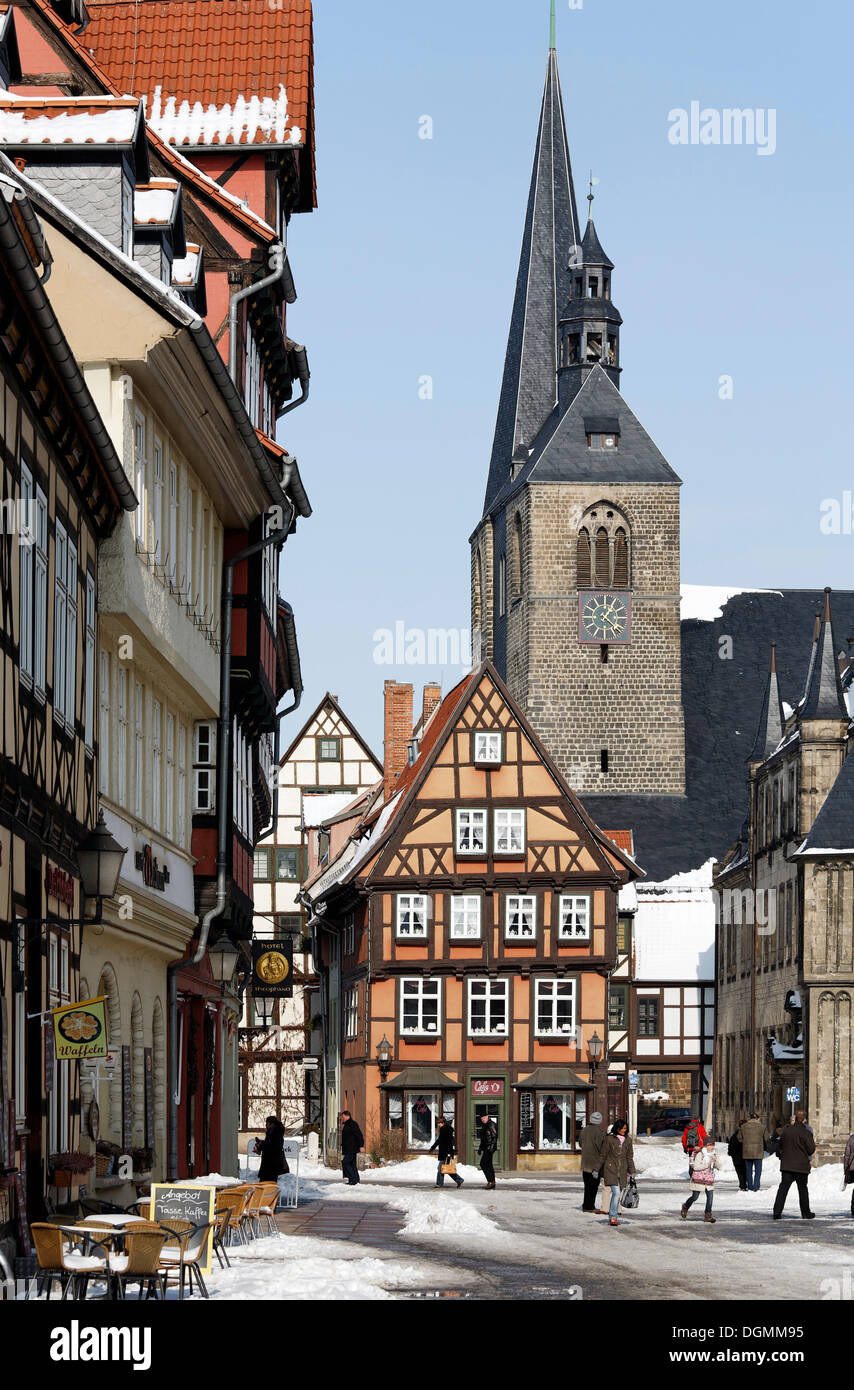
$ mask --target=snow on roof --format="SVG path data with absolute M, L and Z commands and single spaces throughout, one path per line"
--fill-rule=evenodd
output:
M 803 1040 L 799 1038 L 799 1045 L 792 1047 L 779 1043 L 775 1038 L 769 1039 L 769 1050 L 773 1058 L 778 1061 L 794 1060 L 803 1060 L 804 1055 Z
M 701 894 L 705 891 L 711 891 L 713 883 L 712 868 L 716 861 L 715 858 L 709 858 L 705 863 L 693 870 L 678 873 L 667 879 L 657 883 L 651 882 L 642 882 L 637 885 L 638 896 L 671 897 L 681 897 L 687 894 Z
M 136 138 L 140 114 L 140 103 L 132 98 L 60 98 L 23 101 L 4 93 L 0 103 L 0 143 L 13 145 L 56 144 L 62 143 L 103 145 L 116 144 L 132 144 Z
M 258 143 L 260 137 L 266 142 L 281 145 L 302 145 L 304 136 L 302 128 L 288 123 L 288 99 L 285 87 L 280 82 L 277 96 L 239 95 L 234 101 L 222 104 L 181 101 L 175 96 L 164 96 L 161 85 L 156 86 L 148 106 L 148 122 L 168 143 L 194 146 L 227 143 Z
M 193 287 L 197 283 L 201 256 L 201 249 L 197 244 L 187 243 L 187 253 L 185 257 L 174 259 L 172 265 L 172 283 L 183 288 Z
M 733 597 L 746 593 L 760 593 L 765 594 L 782 593 L 778 591 L 765 589 L 712 586 L 683 584 L 681 588 L 681 619 L 695 619 L 703 621 L 713 621 L 722 615 L 724 606 Z
M 176 214 L 179 186 L 176 180 L 157 179 L 146 185 L 137 185 L 134 194 L 134 222 L 136 226 L 157 225 L 169 225 Z
M 316 828 L 351 804 L 361 800 L 362 793 L 353 793 L 348 791 L 324 794 L 303 794 L 302 815 L 304 828 Z

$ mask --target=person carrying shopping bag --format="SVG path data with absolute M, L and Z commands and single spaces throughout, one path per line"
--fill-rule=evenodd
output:
M 635 1170 L 632 1141 L 628 1136 L 628 1123 L 624 1120 L 619 1120 L 613 1125 L 605 1141 L 602 1153 L 603 1211 L 607 1200 L 609 1215 L 609 1225 L 616 1228 L 619 1224 L 618 1217 L 621 1210 L 620 1198 L 630 1176 L 635 1176 Z
M 462 1186 L 464 1179 L 457 1174 L 454 1161 L 456 1150 L 454 1130 L 453 1125 L 441 1117 L 438 1123 L 438 1130 L 436 1139 L 431 1147 L 430 1151 L 438 1150 L 438 1167 L 436 1181 L 436 1186 L 441 1188 L 444 1184 L 444 1176 L 450 1176 L 457 1187 Z
M 690 1178 L 691 1194 L 681 1208 L 681 1219 L 687 1219 L 690 1208 L 702 1192 L 706 1194 L 704 1222 L 715 1225 L 716 1219 L 712 1214 L 715 1178 L 717 1173 L 721 1168 L 720 1160 L 716 1152 L 714 1138 L 707 1137 L 704 1144 L 694 1152 L 692 1173 Z

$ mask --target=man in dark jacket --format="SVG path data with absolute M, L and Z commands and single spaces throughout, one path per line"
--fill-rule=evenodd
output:
M 357 1162 L 357 1155 L 364 1147 L 364 1138 L 358 1124 L 353 1120 L 350 1111 L 346 1110 L 342 1112 L 341 1148 L 342 1158 L 342 1168 L 345 1179 L 350 1186 L 360 1183 Z
M 596 1212 L 596 1200 L 601 1176 L 602 1156 L 605 1143 L 605 1136 L 602 1126 L 602 1114 L 597 1111 L 590 1116 L 590 1123 L 582 1130 L 581 1149 L 581 1164 L 584 1187 L 582 1211 L 589 1212 Z
M 443 1165 L 447 1165 L 454 1157 L 456 1152 L 456 1145 L 453 1125 L 441 1117 L 438 1122 L 438 1130 L 436 1139 L 431 1147 L 430 1151 L 438 1150 L 438 1165 L 436 1185 L 440 1187 L 444 1186 L 444 1179 L 445 1175 L 442 1170 Z M 454 1172 L 449 1174 L 456 1186 L 459 1187 L 463 1185 L 464 1179 Z
M 479 1152 L 481 1156 L 480 1166 L 486 1179 L 486 1185 L 488 1189 L 495 1189 L 494 1154 L 497 1148 L 497 1127 L 487 1114 L 480 1116 L 481 1127 Z
M 765 1144 L 769 1136 L 757 1110 L 753 1110 L 749 1119 L 742 1122 L 736 1136 L 741 1143 L 748 1190 L 759 1192 Z
M 813 1219 L 815 1215 L 810 1209 L 808 1189 L 811 1156 L 815 1153 L 816 1145 L 812 1134 L 806 1125 L 806 1112 L 798 1111 L 791 1123 L 784 1126 L 780 1133 L 778 1155 L 780 1160 L 781 1178 L 774 1204 L 773 1219 L 781 1219 L 788 1192 L 793 1183 L 797 1183 L 802 1219 Z
M 256 1140 L 256 1151 L 260 1153 L 261 1159 L 258 1174 L 258 1182 L 276 1181 L 280 1175 L 289 1171 L 284 1155 L 284 1128 L 276 1116 L 268 1116 L 266 1122 L 266 1135 L 259 1148 Z

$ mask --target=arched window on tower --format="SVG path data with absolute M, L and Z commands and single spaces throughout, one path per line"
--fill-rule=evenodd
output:
M 590 588 L 592 583 L 592 572 L 590 538 L 587 529 L 583 528 L 579 532 L 577 539 L 577 589 L 584 589 Z
M 472 623 L 473 631 L 483 630 L 483 619 L 482 596 L 483 591 L 482 572 L 482 562 L 479 548 L 475 553 L 473 572 L 472 613 Z
M 596 532 L 595 549 L 595 586 L 601 588 L 609 588 L 611 580 L 610 553 L 611 549 L 607 530 L 600 526 Z
M 628 588 L 629 579 L 628 568 L 628 542 L 625 528 L 619 527 L 615 533 L 614 544 L 613 588 Z
M 510 599 L 511 603 L 522 596 L 522 523 L 520 514 L 516 512 L 511 531 L 510 556 Z
M 618 509 L 605 500 L 585 511 L 577 536 L 577 588 L 629 589 L 631 585 L 631 531 L 628 521 Z

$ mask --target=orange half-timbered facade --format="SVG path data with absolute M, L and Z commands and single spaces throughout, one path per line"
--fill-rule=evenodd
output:
M 498 1124 L 501 1168 L 578 1167 L 581 1131 L 591 1111 L 607 1107 L 607 1069 L 592 1062 L 591 1039 L 607 1037 L 608 978 L 616 963 L 617 895 L 621 886 L 641 875 L 637 865 L 589 819 L 495 671 L 487 662 L 450 692 L 409 747 L 410 765 L 389 785 L 387 749 L 386 788 L 352 827 L 331 862 L 309 880 L 306 893 L 327 993 L 326 1022 L 340 1069 L 339 1104 L 355 1113 L 370 1149 L 390 1131 L 399 1131 L 410 1156 L 430 1149 L 440 1116 L 454 1119 L 460 1155 L 472 1162 L 478 1145 L 478 1116 L 489 1112 Z M 390 1044 L 391 1062 L 380 1067 L 382 1043 Z M 337 1117 L 327 1116 L 327 1137 Z

